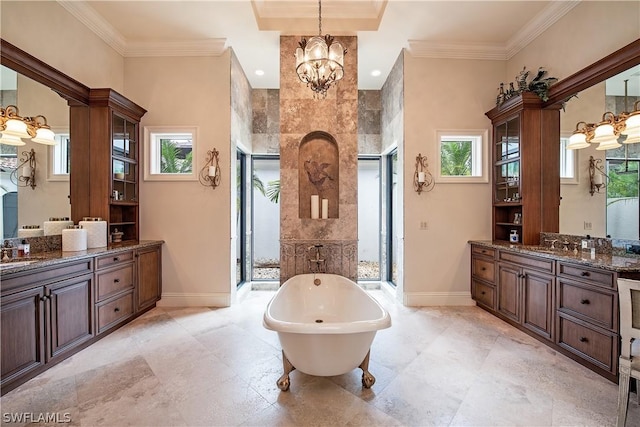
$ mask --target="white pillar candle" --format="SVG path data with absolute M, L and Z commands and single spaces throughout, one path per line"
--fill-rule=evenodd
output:
M 328 219 L 328 199 L 322 199 L 322 205 L 321 209 L 322 215 L 322 219 Z
M 22 176 L 25 177 L 30 177 L 32 172 L 32 168 L 28 165 L 25 165 L 22 170 Z
M 210 177 L 214 177 L 216 174 L 216 166 L 209 166 L 208 170 L 208 174 Z
M 424 183 L 425 181 L 425 172 L 422 172 L 422 171 L 418 173 L 418 182 L 420 183 Z
M 311 218 L 314 219 L 318 219 L 319 217 L 319 196 L 317 195 L 312 195 L 311 198 Z
M 602 185 L 603 183 L 603 177 L 600 173 L 596 172 L 594 175 L 594 177 L 593 181 L 595 185 Z

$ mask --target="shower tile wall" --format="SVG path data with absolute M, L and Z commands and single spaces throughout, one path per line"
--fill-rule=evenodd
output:
M 280 137 L 280 114 L 279 103 L 280 98 L 279 89 L 253 89 L 252 94 L 253 128 L 252 140 L 254 153 L 265 154 L 275 154 L 279 153 Z
M 349 53 L 345 56 L 345 76 L 336 86 L 330 89 L 325 99 L 314 99 L 312 91 L 300 82 L 295 72 L 295 60 L 294 53 L 300 37 L 283 35 L 280 39 L 280 138 L 281 190 L 281 283 L 294 275 L 309 271 L 306 261 L 306 248 L 317 243 L 326 244 L 333 261 L 327 267 L 327 272 L 343 275 L 353 280 L 357 280 L 357 169 L 358 145 L 357 37 L 338 37 Z M 299 146 L 305 135 L 315 131 L 323 131 L 331 134 L 337 143 L 339 156 L 339 217 L 326 220 L 300 218 L 299 211 L 298 184 Z M 259 102 L 254 96 L 254 107 Z M 253 130 L 261 129 L 258 123 Z

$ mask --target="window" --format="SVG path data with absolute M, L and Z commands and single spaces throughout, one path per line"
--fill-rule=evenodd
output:
M 49 151 L 48 168 L 48 181 L 69 181 L 70 163 L 70 140 L 69 133 L 61 133 L 55 132 L 55 137 L 56 145 L 50 146 Z
M 398 249 L 399 244 L 398 233 L 399 221 L 401 220 L 400 213 L 400 206 L 398 206 L 398 153 L 396 148 L 385 157 L 387 178 L 386 192 L 387 202 L 387 244 L 386 280 L 394 286 L 397 286 L 398 276 Z
M 198 179 L 198 171 L 193 157 L 196 152 L 196 140 L 197 128 L 193 127 L 145 127 L 144 131 L 145 145 L 145 159 L 144 180 L 185 180 L 189 181 Z
M 280 206 L 279 202 L 280 190 L 280 163 L 279 156 L 255 155 L 252 159 L 252 172 L 251 176 L 252 182 L 252 231 L 251 235 L 253 239 L 252 274 L 252 281 L 265 280 L 276 281 L 280 279 Z
M 381 189 L 380 185 L 381 163 L 380 157 L 371 157 L 360 157 L 358 161 L 358 280 L 380 280 L 380 230 L 381 226 L 380 219 Z
M 463 130 L 461 131 L 437 131 L 438 151 L 435 164 L 435 178 L 437 182 L 449 183 L 462 182 L 476 182 L 483 183 L 488 182 L 486 147 L 483 141 L 488 139 L 488 130 Z
M 560 140 L 560 176 L 562 184 L 578 184 L 577 163 L 576 159 L 578 150 L 569 150 L 566 148 L 569 142 L 569 136 L 563 136 Z

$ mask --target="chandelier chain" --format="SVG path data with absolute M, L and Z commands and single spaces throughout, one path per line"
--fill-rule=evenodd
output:
M 319 0 L 319 17 L 318 22 L 319 20 L 319 33 L 317 33 L 321 36 L 322 35 L 322 31 L 321 14 L 321 0 Z

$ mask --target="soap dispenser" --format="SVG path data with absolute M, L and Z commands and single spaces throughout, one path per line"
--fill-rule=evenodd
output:
M 511 233 L 509 237 L 509 241 L 512 243 L 517 243 L 519 242 L 519 238 L 518 231 L 516 230 L 511 230 Z

